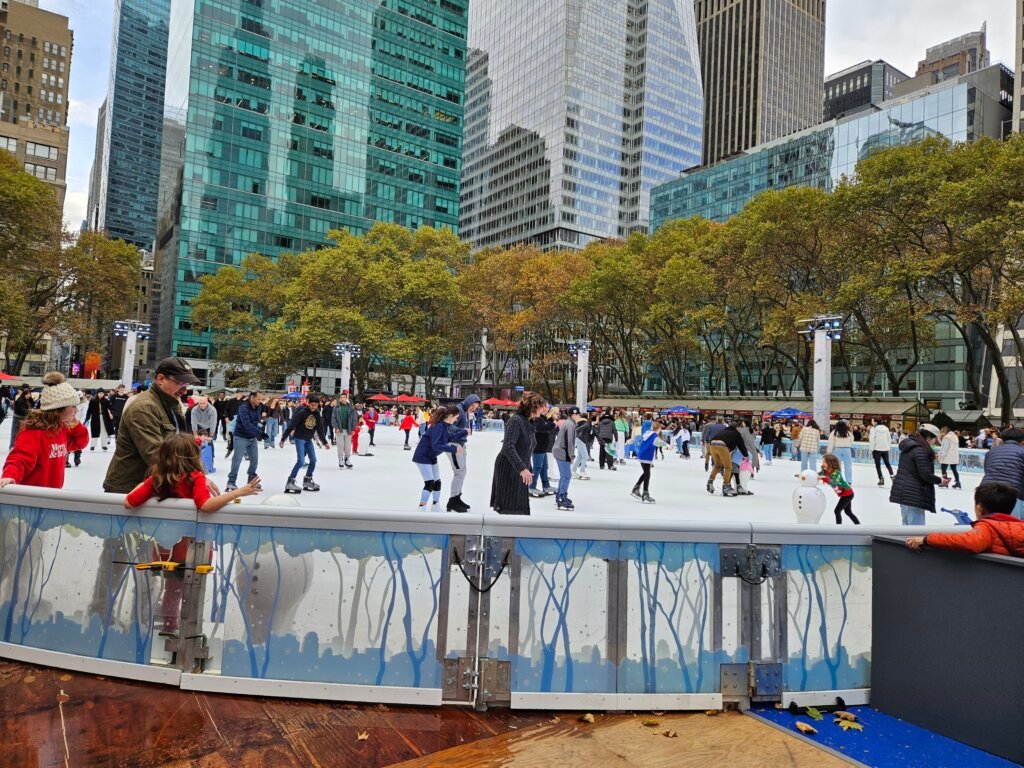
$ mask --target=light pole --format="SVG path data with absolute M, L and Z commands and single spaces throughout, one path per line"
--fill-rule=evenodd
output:
M 121 383 L 130 390 L 133 382 L 137 342 L 151 337 L 151 324 L 133 320 L 114 321 L 114 337 L 121 337 L 125 339 L 121 369 Z
M 361 353 L 361 345 L 350 343 L 337 343 L 333 345 L 333 352 L 335 356 L 341 360 L 341 392 L 350 391 L 351 363 L 352 359 L 358 357 Z
M 843 332 L 843 317 L 835 315 L 821 315 L 798 322 L 806 327 L 799 334 L 814 338 L 813 408 L 813 415 L 823 435 L 828 434 L 831 414 L 832 364 L 832 341 L 841 341 Z
M 590 341 L 584 338 L 568 342 L 569 353 L 575 358 L 577 365 L 576 404 L 582 414 L 587 414 L 587 398 L 589 379 L 589 361 Z

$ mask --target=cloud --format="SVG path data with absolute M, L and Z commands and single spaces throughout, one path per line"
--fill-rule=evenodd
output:
M 82 222 L 86 217 L 86 213 L 88 202 L 88 194 L 85 192 L 74 192 L 69 190 L 66 194 L 63 215 L 66 227 L 74 231 L 78 230 Z

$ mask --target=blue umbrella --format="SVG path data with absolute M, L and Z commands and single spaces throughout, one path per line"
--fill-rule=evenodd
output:
M 298 400 L 304 397 L 300 392 L 289 392 L 283 396 L 284 399 L 289 400 Z
M 811 418 L 813 414 L 791 407 L 788 407 L 775 412 L 771 414 L 771 418 L 780 418 L 784 419 L 791 418 Z
M 676 415 L 696 415 L 700 412 L 682 405 L 678 405 L 659 411 L 659 415 L 667 415 L 671 416 Z

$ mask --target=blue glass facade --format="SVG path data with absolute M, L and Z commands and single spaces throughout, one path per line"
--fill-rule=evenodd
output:
M 156 233 L 157 206 L 160 178 L 160 163 L 170 0 L 116 0 L 108 94 L 102 140 L 97 152 L 97 168 L 93 170 L 98 179 L 95 219 L 90 225 L 116 239 L 122 239 L 139 247 L 151 249 Z
M 174 298 L 164 302 L 158 338 L 161 351 L 201 361 L 213 356 L 208 334 L 190 326 L 189 303 L 200 289 L 200 278 L 255 252 L 271 257 L 321 246 L 332 228 L 364 233 L 375 221 L 391 221 L 408 227 L 431 226 L 457 228 L 468 0 L 172 0 L 166 96 L 167 117 L 182 137 L 179 153 L 169 153 L 163 170 L 158 250 L 165 294 Z
M 693 4 L 679 0 L 570 0 L 558 3 L 539 3 L 522 0 L 473 0 L 467 83 L 466 139 L 461 208 L 462 235 L 478 248 L 530 241 L 546 248 L 581 247 L 591 241 L 647 230 L 650 187 L 700 161 L 703 103 Z
M 987 97 L 970 83 L 951 81 L 949 85 L 899 101 L 889 102 L 876 111 L 834 121 L 752 149 L 740 156 L 685 174 L 679 178 L 655 187 L 651 195 L 651 227 L 655 230 L 668 220 L 698 216 L 722 222 L 741 211 L 749 200 L 763 191 L 793 186 L 815 186 L 830 192 L 843 175 L 853 175 L 857 163 L 876 149 L 905 144 L 931 136 L 944 136 L 954 141 L 972 140 L 980 134 L 978 101 Z

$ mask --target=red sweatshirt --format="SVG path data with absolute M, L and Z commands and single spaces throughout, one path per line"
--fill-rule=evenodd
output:
M 405 431 L 410 431 L 418 426 L 415 417 L 412 415 L 406 415 L 403 419 L 400 426 L 400 430 Z
M 174 490 L 173 498 L 189 498 L 195 502 L 197 509 L 201 509 L 204 504 L 210 499 L 210 495 L 204 474 L 200 472 L 195 472 L 180 479 Z M 137 507 L 156 495 L 153 485 L 153 477 L 148 477 L 127 495 L 126 500 L 127 505 L 131 507 Z
M 85 448 L 89 442 L 89 431 L 80 423 L 70 429 L 63 425 L 59 431 L 51 432 L 40 429 L 21 429 L 7 458 L 1 476 L 12 479 L 18 484 L 59 489 L 64 486 L 65 466 L 68 454 Z

